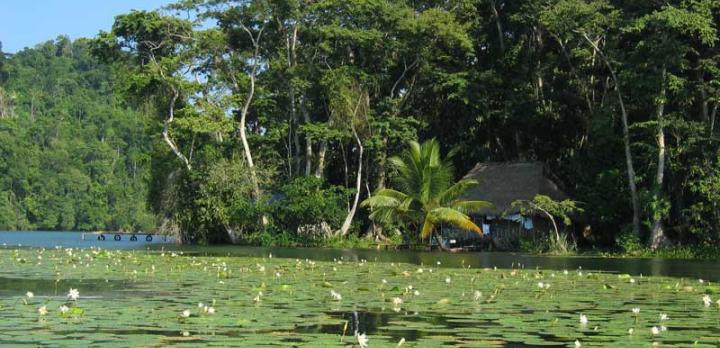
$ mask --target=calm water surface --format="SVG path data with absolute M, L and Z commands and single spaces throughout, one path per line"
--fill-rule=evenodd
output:
M 508 268 L 516 267 L 564 270 L 583 269 L 642 275 L 684 277 L 720 281 L 720 261 L 710 260 L 681 260 L 655 259 L 542 256 L 503 252 L 483 252 L 459 253 L 381 250 L 332 249 L 324 248 L 292 248 L 233 246 L 177 246 L 172 238 L 165 239 L 155 235 L 152 242 L 146 242 L 144 234 L 139 234 L 136 242 L 129 241 L 129 235 L 123 235 L 121 241 L 113 241 L 113 234 L 106 234 L 106 241 L 98 241 L 95 235 L 87 234 L 83 241 L 81 232 L 35 232 L 0 232 L 0 245 L 11 248 L 20 247 L 40 247 L 51 248 L 56 246 L 85 248 L 96 247 L 111 249 L 160 249 L 181 251 L 189 255 L 230 256 L 269 256 L 287 258 L 322 260 L 328 261 L 341 259 L 351 261 L 365 260 L 380 262 L 396 262 L 431 265 L 435 265 L 439 262 L 442 267 L 489 267 Z
M 97 239 L 98 236 L 92 233 L 85 232 L 49 231 L 2 231 L 0 234 L 0 245 L 7 247 L 37 247 L 52 248 L 56 246 L 79 248 L 83 248 L 98 247 L 112 249 L 132 249 L 145 248 L 153 246 L 172 244 L 174 240 L 170 237 L 164 238 L 161 236 L 154 235 L 151 242 L 146 241 L 146 234 L 142 233 L 137 233 L 137 241 L 130 241 L 130 235 L 121 235 L 121 241 L 115 241 L 113 232 L 104 233 L 105 240 L 101 241 Z

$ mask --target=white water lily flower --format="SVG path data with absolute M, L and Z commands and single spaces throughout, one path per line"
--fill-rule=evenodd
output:
M 183 331 L 182 334 L 185 338 L 186 337 L 190 336 L 190 333 L 187 331 Z
M 580 341 L 576 339 L 574 343 L 575 347 L 578 348 L 582 346 L 581 342 Z
M 582 314 L 581 313 L 579 320 L 581 325 L 587 325 L 588 323 L 588 319 L 586 315 Z
M 473 297 L 475 301 L 479 301 L 482 297 L 482 292 L 481 292 L 477 290 L 475 292 L 474 290 L 474 294 Z
M 404 302 L 401 298 L 397 297 L 393 297 L 395 298 L 392 298 L 392 302 L 394 306 L 400 306 Z
M 361 348 L 365 348 L 369 346 L 368 345 L 369 340 L 365 333 L 361 334 L 357 334 L 357 341 Z
M 652 336 L 653 335 L 659 335 L 660 331 L 660 330 L 657 326 L 653 326 L 651 329 Z
M 38 313 L 42 316 L 47 315 L 48 311 L 46 306 L 45 305 L 38 308 Z
M 668 330 L 666 326 L 660 326 L 660 331 L 663 332 L 667 331 Z
M 65 306 L 67 305 L 63 305 L 59 307 L 59 311 L 63 314 L 67 313 L 69 311 L 69 307 Z
M 25 295 L 28 300 L 32 299 L 34 296 L 33 292 L 28 291 Z
M 630 328 L 629 330 L 628 328 L 628 333 L 629 335 L 633 335 L 634 333 L 634 328 Z
M 632 309 L 633 314 L 638 315 L 640 311 L 640 308 L 636 307 Z
M 260 302 L 263 295 L 263 293 L 262 292 L 258 292 L 257 296 L 253 298 L 253 301 L 257 303 Z
M 629 282 L 632 284 L 635 284 L 636 282 L 637 281 L 633 278 L 630 278 Z
M 451 283 L 451 278 L 447 277 L 446 277 L 445 281 L 447 284 Z
M 181 313 L 182 317 L 186 318 L 190 317 L 191 313 L 191 311 L 186 309 L 187 310 L 185 310 Z
M 77 300 L 79 297 L 79 291 L 76 289 L 71 288 L 68 293 L 67 296 L 69 299 L 73 300 Z
M 382 279 L 382 284 L 387 284 L 388 283 L 386 279 Z
M 198 308 L 202 308 L 207 307 L 201 302 L 198 303 Z
M 339 293 L 333 290 L 330 290 L 330 296 L 334 299 L 332 300 L 338 301 L 342 300 L 342 295 Z
M 415 290 L 414 293 L 415 296 L 419 296 L 420 294 L 421 293 L 417 290 Z
M 710 296 L 708 295 L 704 295 L 702 299 L 705 307 L 708 307 L 712 304 L 712 300 Z
M 660 315 L 660 321 L 664 321 L 669 320 L 669 316 L 667 314 L 663 313 L 661 314 Z
M 543 289 L 545 285 L 544 284 L 543 282 L 538 282 L 537 286 L 541 289 Z
M 206 311 L 207 313 L 213 315 L 211 314 L 215 314 L 216 311 L 214 307 L 210 306 L 212 307 L 208 307 Z

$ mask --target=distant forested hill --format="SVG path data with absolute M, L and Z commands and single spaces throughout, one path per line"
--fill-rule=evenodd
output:
M 0 229 L 45 230 L 133 230 L 153 228 L 155 219 L 146 209 L 147 181 L 150 163 L 149 157 L 150 139 L 146 136 L 144 116 L 126 107 L 113 96 L 113 84 L 111 71 L 91 56 L 86 42 L 81 40 L 73 42 L 62 37 L 11 56 L 0 54 L 0 157 Z

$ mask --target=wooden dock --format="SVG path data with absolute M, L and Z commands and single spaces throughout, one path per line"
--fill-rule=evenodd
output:
M 104 241 L 108 238 L 106 236 L 112 236 L 112 240 L 117 241 L 121 241 L 125 238 L 132 242 L 138 241 L 138 235 L 145 236 L 145 242 L 152 242 L 154 234 L 145 232 L 117 232 L 98 231 L 94 232 L 86 232 L 81 235 L 82 240 L 86 240 L 93 237 L 99 241 Z M 162 235 L 163 241 L 167 241 L 167 236 Z

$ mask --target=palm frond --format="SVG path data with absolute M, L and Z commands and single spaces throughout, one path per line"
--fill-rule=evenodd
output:
M 485 209 L 494 209 L 495 205 L 490 202 L 486 201 L 474 200 L 476 201 L 459 201 L 453 202 L 449 207 L 465 214 L 469 214 L 481 211 Z
M 407 194 L 403 192 L 396 190 L 388 188 L 383 188 L 378 190 L 377 190 L 374 195 L 375 196 L 381 196 L 393 198 L 402 201 L 407 199 L 411 197 Z
M 362 207 L 369 207 L 373 209 L 394 207 L 399 207 L 402 201 L 394 197 L 381 195 L 375 195 L 370 197 L 369 197 L 361 202 L 360 205 Z
M 438 166 L 433 168 L 430 189 L 430 196 L 434 201 L 439 202 L 442 195 L 446 190 L 453 185 L 454 179 L 454 173 L 451 167 L 444 163 Z
M 422 176 L 418 174 L 419 167 L 417 162 L 413 160 L 413 156 L 407 151 L 402 157 L 394 156 L 388 159 L 388 161 L 393 168 L 397 171 L 398 175 L 395 180 L 400 190 L 407 192 L 417 192 L 417 188 L 419 187 L 419 180 Z
M 380 208 L 374 210 L 369 216 L 370 219 L 375 222 L 383 225 L 391 223 L 400 220 L 402 214 L 398 214 L 397 210 L 389 208 L 384 207 Z
M 472 231 L 477 233 L 482 234 L 482 229 L 475 224 L 468 216 L 454 209 L 445 207 L 441 207 L 432 210 L 428 215 L 428 219 L 432 221 L 446 223 L 465 230 Z
M 421 145 L 422 149 L 423 157 L 427 165 L 431 167 L 435 167 L 440 165 L 441 163 L 440 148 L 439 144 L 437 140 L 433 138 L 425 142 Z
M 429 237 L 438 223 L 446 223 L 468 230 L 481 233 L 481 229 L 470 220 L 466 214 L 482 209 L 494 207 L 489 202 L 477 201 L 464 201 L 458 200 L 467 189 L 478 184 L 475 180 L 464 180 L 454 183 L 454 168 L 451 160 L 442 157 L 439 142 L 434 138 L 421 144 L 415 141 L 410 142 L 407 150 L 400 155 L 387 159 L 390 165 L 398 173 L 393 179 L 393 189 L 379 190 L 371 197 L 362 202 L 361 206 L 372 208 L 370 219 L 379 222 L 408 222 L 414 225 L 422 224 L 421 239 Z
M 425 219 L 421 232 L 421 240 L 425 240 L 426 238 L 430 236 L 435 226 L 435 223 L 431 221 L 431 218 L 428 214 Z
M 409 150 L 406 154 L 408 158 L 408 159 L 411 163 L 415 164 L 416 167 L 420 167 L 417 165 L 422 162 L 422 147 L 418 142 L 414 141 L 410 141 L 409 144 Z
M 469 189 L 479 184 L 478 180 L 470 179 L 461 179 L 456 183 L 451 186 L 441 193 L 439 198 L 439 202 L 443 203 L 447 203 L 453 201 L 457 199 L 465 193 Z

